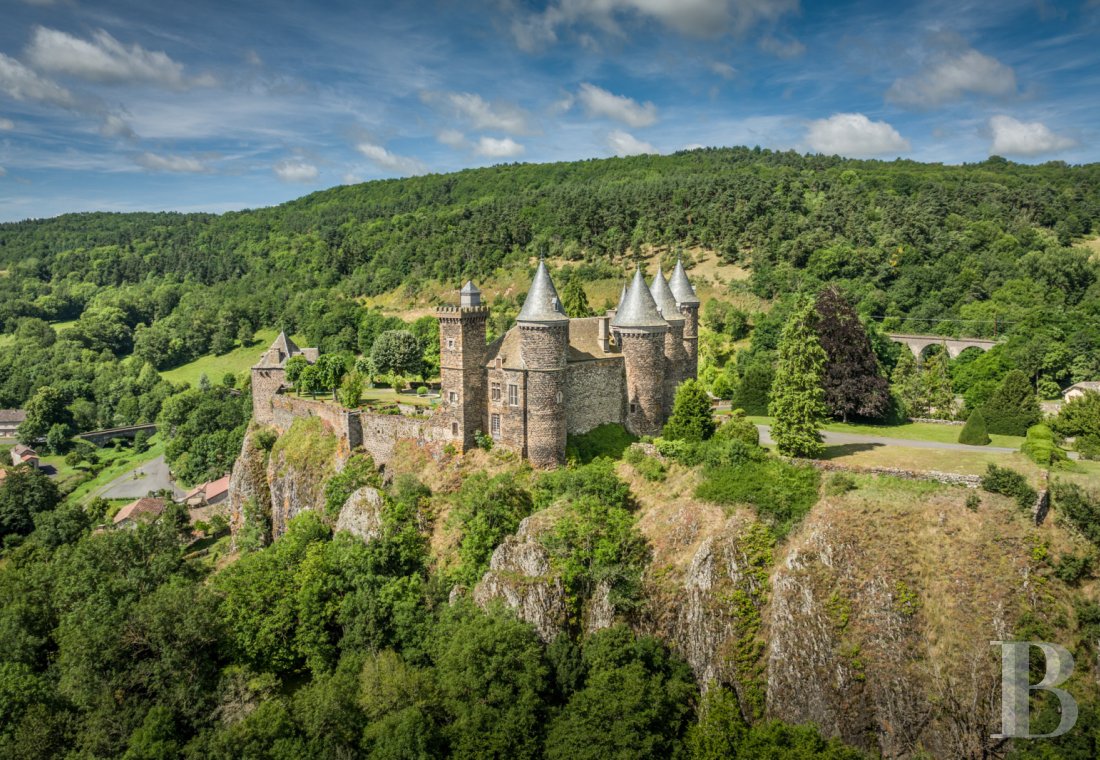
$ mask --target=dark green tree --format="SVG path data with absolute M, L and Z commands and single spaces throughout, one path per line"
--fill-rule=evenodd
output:
M 59 389 L 49 386 L 43 386 L 37 390 L 25 406 L 26 418 L 19 426 L 17 436 L 21 443 L 32 445 L 40 439 L 45 438 L 53 426 L 60 425 L 67 430 L 71 430 L 72 416 L 67 407 L 69 400 L 66 394 Z
M 701 383 L 694 379 L 687 379 L 677 389 L 673 409 L 661 435 L 666 439 L 698 442 L 711 438 L 716 427 L 710 400 Z
M 987 425 L 988 432 L 997 434 L 1023 436 L 1029 427 L 1040 422 L 1041 413 L 1037 397 L 1025 373 L 1019 370 L 1013 370 L 1006 375 L 1000 385 L 982 409 Z
M 414 334 L 408 330 L 387 330 L 378 336 L 371 347 L 370 358 L 376 372 L 386 374 L 414 375 L 420 374 L 422 367 L 422 347 Z
M 0 481 L 0 541 L 9 534 L 24 535 L 30 533 L 33 528 L 35 515 L 55 509 L 61 499 L 57 486 L 51 478 L 39 469 L 26 466 L 21 466 L 9 470 L 6 477 Z
M 991 442 L 984 417 L 980 409 L 972 411 L 968 418 L 959 435 L 958 442 L 964 444 L 982 446 L 987 445 Z
M 732 408 L 743 410 L 747 416 L 766 416 L 768 412 L 774 375 L 774 371 L 769 364 L 757 361 L 748 365 L 744 372 L 733 396 L 732 403 Z
M 581 282 L 577 276 L 573 276 L 566 281 L 561 293 L 561 300 L 562 306 L 568 316 L 572 318 L 580 318 L 593 316 L 595 312 L 591 308 Z
M 812 301 L 808 301 L 793 312 L 782 331 L 778 347 L 779 356 L 769 411 L 775 419 L 770 432 L 779 452 L 788 456 L 812 457 L 820 454 L 823 449 L 820 429 L 824 423 L 827 412 L 822 382 L 826 357 L 817 337 L 817 314 Z

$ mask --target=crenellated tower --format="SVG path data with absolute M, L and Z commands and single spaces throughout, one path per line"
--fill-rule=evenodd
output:
M 533 282 L 516 321 L 520 334 L 520 353 L 526 372 L 526 456 L 535 467 L 549 467 L 564 464 L 566 449 L 566 367 L 569 321 L 544 263 L 540 261 Z
M 698 333 L 700 301 L 696 294 L 683 266 L 682 261 L 678 259 L 669 283 L 669 287 L 675 299 L 680 312 L 684 317 L 683 343 L 687 357 L 684 378 L 696 378 L 698 371 Z
M 656 304 L 659 313 L 669 326 L 664 341 L 665 370 L 664 387 L 664 406 L 666 414 L 671 412 L 677 388 L 682 381 L 690 376 L 690 362 L 685 343 L 685 333 L 686 319 L 680 309 L 660 266 L 650 286 L 650 291 Z
M 626 428 L 635 435 L 659 435 L 667 414 L 664 398 L 666 369 L 665 341 L 669 328 L 668 322 L 663 318 L 639 268 L 636 272 L 612 324 L 621 346 L 625 367 L 627 399 Z
M 469 280 L 460 292 L 460 305 L 440 307 L 437 311 L 440 327 L 440 354 L 442 407 L 439 416 L 443 428 L 442 435 L 464 451 L 476 447 L 475 432 L 486 430 L 485 419 L 487 404 L 485 365 L 487 358 L 486 331 L 489 308 L 481 304 L 480 292 Z

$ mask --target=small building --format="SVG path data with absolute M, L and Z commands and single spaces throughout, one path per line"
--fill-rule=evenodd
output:
M 120 509 L 113 519 L 113 524 L 117 527 L 132 527 L 140 521 L 151 521 L 164 513 L 166 506 L 165 500 L 161 498 L 145 497 L 136 500 Z
M 215 506 L 223 503 L 228 499 L 230 476 L 227 474 L 221 478 L 197 486 L 185 495 L 183 503 L 189 507 Z
M 14 438 L 19 426 L 26 418 L 26 412 L 19 409 L 0 409 L 0 438 Z
M 1100 393 L 1100 381 L 1086 381 L 1076 383 L 1070 386 L 1063 391 L 1063 397 L 1064 401 L 1068 402 L 1085 395 L 1088 392 Z
M 11 458 L 13 466 L 28 465 L 35 468 L 39 467 L 39 456 L 36 451 L 25 445 L 18 444 L 11 449 Z

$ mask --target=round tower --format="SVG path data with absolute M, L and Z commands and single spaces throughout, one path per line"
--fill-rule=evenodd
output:
M 541 260 L 517 321 L 521 337 L 520 352 L 526 371 L 526 442 L 527 458 L 535 467 L 552 467 L 564 464 L 566 448 L 566 413 L 565 409 L 566 361 L 569 322 L 544 263 Z
M 670 325 L 661 315 L 639 268 L 612 323 L 620 342 L 625 367 L 627 396 L 626 428 L 635 435 L 658 435 L 665 421 L 667 412 L 664 401 L 664 384 L 666 372 L 665 341 Z
M 684 324 L 683 341 L 687 359 L 683 379 L 696 378 L 698 370 L 698 326 L 700 301 L 695 292 L 687 276 L 681 261 L 678 259 L 669 283 L 669 287 L 675 298 L 679 310 L 685 320 Z
M 679 309 L 677 302 L 659 266 L 650 288 L 659 313 L 669 325 L 669 329 L 665 336 L 664 345 L 664 354 L 666 362 L 664 389 L 664 402 L 666 413 L 671 412 L 677 387 L 688 375 L 690 369 L 688 353 L 685 347 L 685 333 L 686 319 Z

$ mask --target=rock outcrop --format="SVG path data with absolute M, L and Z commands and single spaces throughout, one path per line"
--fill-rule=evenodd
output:
M 356 536 L 365 542 L 369 542 L 381 536 L 382 530 L 382 513 L 384 501 L 381 493 L 373 487 L 365 486 L 352 493 L 341 509 L 335 527 L 335 531 L 344 531 Z

